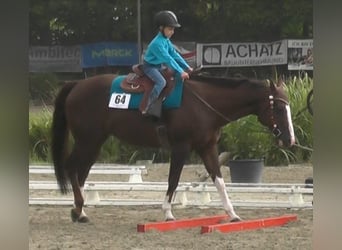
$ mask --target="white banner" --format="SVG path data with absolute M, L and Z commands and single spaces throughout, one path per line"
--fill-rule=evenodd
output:
M 313 70 L 313 39 L 306 39 L 304 40 L 288 40 L 288 70 Z
M 263 43 L 256 42 L 246 43 L 223 43 L 197 44 L 197 65 L 203 65 L 203 67 L 233 67 L 256 66 L 287 64 L 287 40 L 282 40 L 278 41 Z
M 29 71 L 32 72 L 82 72 L 81 63 L 81 46 L 34 46 L 29 48 Z

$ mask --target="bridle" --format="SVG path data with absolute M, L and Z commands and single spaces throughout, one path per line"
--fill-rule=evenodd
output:
M 286 104 L 287 105 L 289 105 L 289 102 L 284 99 L 279 97 L 275 98 L 274 97 L 271 93 L 269 96 L 269 102 L 270 106 L 271 114 L 270 118 L 272 126 L 272 133 L 273 133 L 275 137 L 279 137 L 282 133 L 277 124 L 274 118 L 274 103 L 275 101 L 279 101 Z

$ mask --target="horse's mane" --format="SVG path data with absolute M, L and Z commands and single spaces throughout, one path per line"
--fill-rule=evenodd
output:
M 233 88 L 243 85 L 249 85 L 252 87 L 264 87 L 266 86 L 266 82 L 262 80 L 252 79 L 245 77 L 218 77 L 202 75 L 192 75 L 190 79 L 195 81 L 204 82 L 212 84 L 222 85 Z

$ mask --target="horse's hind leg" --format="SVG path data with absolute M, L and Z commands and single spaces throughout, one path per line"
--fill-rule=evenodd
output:
M 239 221 L 241 220 L 239 216 L 235 213 L 233 206 L 228 196 L 225 185 L 220 168 L 218 160 L 218 155 L 217 148 L 216 144 L 214 145 L 198 151 L 198 152 L 202 159 L 206 168 L 214 183 L 217 189 L 222 201 L 224 209 L 229 216 L 230 217 L 230 221 Z
M 93 143 L 83 143 L 75 142 L 74 148 L 69 157 L 66 163 L 66 169 L 71 183 L 74 196 L 74 207 L 71 211 L 71 217 L 73 222 L 88 222 L 89 220 L 83 209 L 84 203 L 84 195 L 83 190 L 85 181 L 88 175 L 90 169 L 92 165 L 96 160 L 100 145 Z

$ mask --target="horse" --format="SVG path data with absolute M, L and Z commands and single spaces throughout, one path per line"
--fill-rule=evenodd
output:
M 277 82 L 239 77 L 233 77 L 227 78 L 193 75 L 182 83 L 183 90 L 180 108 L 163 109 L 161 117 L 158 121 L 144 117 L 138 109 L 116 109 L 108 106 L 112 81 L 119 76 L 114 74 L 103 74 L 84 79 L 65 82 L 55 98 L 52 126 L 52 139 L 51 148 L 55 174 L 62 195 L 69 192 L 71 183 L 74 199 L 74 205 L 71 211 L 71 218 L 73 222 L 88 222 L 89 219 L 84 210 L 84 185 L 92 165 L 96 162 L 101 146 L 110 135 L 130 144 L 156 148 L 165 147 L 169 149 L 171 155 L 168 180 L 168 188 L 161 208 L 167 221 L 176 219 L 172 212 L 171 200 L 178 185 L 183 167 L 189 154 L 193 151 L 199 155 L 221 198 L 224 210 L 229 217 L 229 221 L 238 221 L 242 220 L 235 211 L 226 191 L 225 185 L 219 166 L 217 145 L 222 127 L 231 122 L 247 115 L 256 115 L 259 122 L 269 129 L 270 133 L 274 134 L 275 142 L 284 147 L 290 147 L 295 143 L 295 139 L 288 97 L 280 79 Z M 161 123 L 165 129 L 163 141 L 157 129 Z M 70 144 L 70 134 L 72 134 L 73 140 Z

